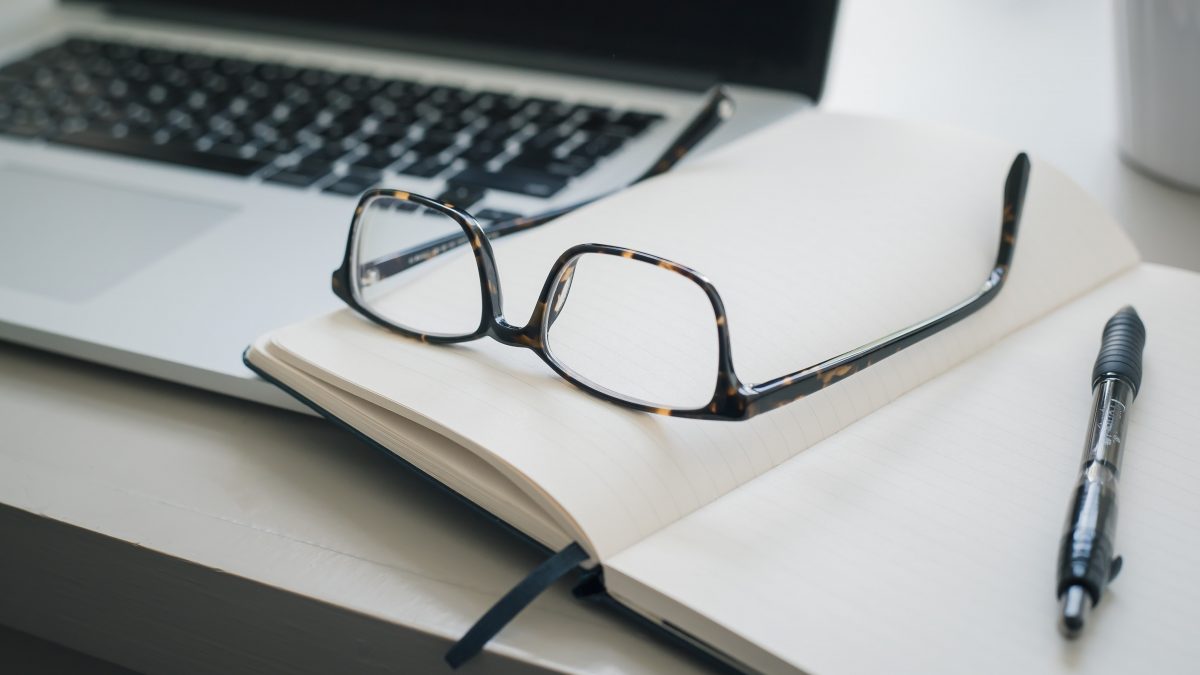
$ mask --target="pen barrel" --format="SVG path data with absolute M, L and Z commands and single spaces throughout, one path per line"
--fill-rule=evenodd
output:
M 1113 567 L 1113 552 L 1117 513 L 1117 489 L 1122 461 L 1124 436 L 1128 409 L 1135 395 L 1133 385 L 1122 378 L 1102 379 L 1095 387 L 1088 431 L 1084 446 L 1080 471 L 1064 528 L 1058 563 L 1058 595 L 1074 584 L 1086 588 L 1094 604 L 1098 603 L 1104 587 L 1116 571 Z

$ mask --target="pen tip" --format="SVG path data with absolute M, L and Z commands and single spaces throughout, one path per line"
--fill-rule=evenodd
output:
M 1061 598 L 1061 613 L 1059 625 L 1060 632 L 1065 638 L 1072 639 L 1077 637 L 1082 630 L 1087 616 L 1092 606 L 1092 599 L 1083 586 L 1073 585 L 1064 592 Z

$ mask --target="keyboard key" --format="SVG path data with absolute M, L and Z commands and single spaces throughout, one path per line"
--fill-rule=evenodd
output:
M 610 124 L 609 109 L 580 106 L 572 117 L 577 122 L 576 126 L 577 130 L 584 131 L 590 133 L 598 133 L 602 131 Z
M 322 191 L 345 195 L 356 196 L 379 183 L 380 177 L 379 173 L 368 174 L 364 173 L 357 174 L 353 173 L 344 176 L 324 188 Z
M 663 116 L 655 113 L 650 113 L 635 111 L 628 111 L 619 116 L 615 122 L 615 126 L 632 130 L 634 135 L 639 134 L 652 124 L 663 119 Z
M 565 187 L 566 179 L 540 172 L 516 167 L 508 167 L 496 173 L 479 168 L 473 167 L 464 170 L 449 179 L 449 183 L 471 185 L 545 198 L 551 197 Z
M 390 116 L 379 123 L 373 132 L 378 135 L 395 137 L 403 139 L 407 136 L 416 119 L 415 115 L 411 115 L 406 113 L 398 113 Z
M 265 149 L 280 155 L 292 153 L 302 146 L 294 137 L 283 137 L 266 145 Z
M 504 145 L 498 142 L 485 139 L 480 139 L 472 143 L 460 156 L 471 165 L 482 165 L 494 158 L 505 150 Z
M 438 200 L 452 205 L 460 209 L 466 209 L 479 201 L 486 193 L 486 189 L 476 186 L 450 183 L 443 193 L 437 197 Z
M 593 137 L 576 148 L 572 153 L 574 155 L 593 159 L 606 156 L 610 154 L 622 146 L 625 140 L 622 136 L 604 134 Z
M 364 138 L 362 142 L 371 148 L 377 150 L 383 150 L 403 142 L 405 139 L 403 135 L 398 135 L 381 133 L 377 132 Z
M 494 123 L 478 132 L 475 136 L 475 140 L 485 140 L 499 142 L 503 142 L 521 130 L 506 121 Z
M 564 122 L 571 114 L 572 110 L 570 107 L 560 103 L 554 103 L 554 104 L 541 108 L 537 114 L 533 117 L 533 121 L 541 128 L 550 128 L 558 125 Z
M 215 142 L 206 149 L 207 153 L 229 157 L 241 157 L 253 155 L 255 150 L 251 147 L 246 152 L 242 149 L 249 147 L 244 145 L 224 142 Z M 164 140 L 160 142 L 155 136 L 151 136 L 151 141 L 160 144 L 167 142 Z
M 556 159 L 555 155 L 550 151 L 524 148 L 506 162 L 505 166 L 513 166 L 535 170 L 543 170 L 548 163 Z
M 210 154 L 197 151 L 190 146 L 171 144 L 155 144 L 150 141 L 140 141 L 129 137 L 117 138 L 104 134 L 87 131 L 50 139 L 55 142 L 78 147 L 115 153 L 145 159 L 178 164 L 186 166 L 242 176 L 248 176 L 263 167 L 266 163 L 261 160 Z
M 462 131 L 472 123 L 460 115 L 447 115 L 442 117 L 435 123 L 431 125 L 430 130 L 445 134 L 456 134 Z
M 440 154 L 448 149 L 457 142 L 456 136 L 452 134 L 432 133 L 427 132 L 424 137 L 410 148 L 419 158 L 424 158 Z
M 320 160 L 330 164 L 346 155 L 349 151 L 340 143 L 329 143 L 325 145 L 315 147 L 307 156 L 314 160 Z
M 383 150 L 374 150 L 352 161 L 350 166 L 368 170 L 380 170 L 385 169 L 397 162 L 397 157 L 390 152 Z
M 578 176 L 590 169 L 594 164 L 595 160 L 584 156 L 576 156 L 570 155 L 561 158 L 548 150 L 525 150 L 510 161 L 507 165 L 540 171 L 559 176 L 570 177 Z
M 407 167 L 399 169 L 399 173 L 421 177 L 431 178 L 440 174 L 449 167 L 451 161 L 444 161 L 435 156 L 426 158 L 418 161 Z
M 561 144 L 570 136 L 570 132 L 565 133 L 554 127 L 555 128 L 544 129 L 525 141 L 522 147 L 527 150 L 543 150 L 548 151 L 553 149 Z

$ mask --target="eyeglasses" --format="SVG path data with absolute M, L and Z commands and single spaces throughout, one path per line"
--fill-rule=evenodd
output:
M 688 267 L 645 252 L 603 244 L 581 244 L 564 251 L 550 269 L 530 319 L 523 328 L 510 324 L 504 317 L 499 277 L 490 239 L 542 225 L 598 198 L 535 216 L 502 221 L 484 228 L 472 215 L 447 203 L 404 191 L 372 190 L 364 194 L 354 212 L 343 262 L 331 278 L 335 294 L 362 315 L 399 334 L 434 344 L 458 343 L 489 336 L 506 345 L 529 348 L 563 378 L 598 398 L 645 412 L 697 419 L 743 420 L 817 392 L 947 328 L 980 309 L 1000 293 L 1009 271 L 1031 165 L 1023 152 L 1013 160 L 1004 187 L 999 247 L 994 264 L 978 292 L 935 316 L 817 364 L 759 384 L 744 384 L 734 371 L 725 309 L 718 291 L 702 274 Z M 711 91 L 698 114 L 654 165 L 634 183 L 667 171 L 733 111 L 730 100 L 722 90 Z

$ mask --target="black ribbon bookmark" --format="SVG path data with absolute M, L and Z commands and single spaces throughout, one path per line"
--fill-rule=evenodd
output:
M 453 668 L 457 668 L 477 654 L 486 644 L 495 635 L 540 594 L 563 576 L 588 559 L 588 553 L 577 543 L 572 543 L 544 562 L 513 588 L 484 614 L 445 655 L 445 661 Z

